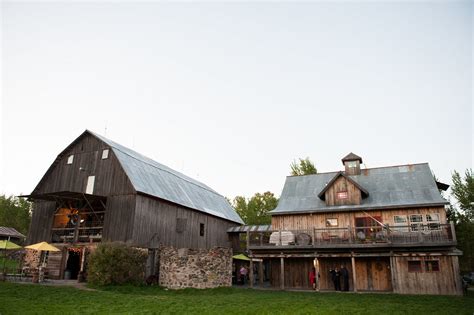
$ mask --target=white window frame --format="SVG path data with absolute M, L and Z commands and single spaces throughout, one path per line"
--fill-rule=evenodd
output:
M 441 230 L 440 223 L 440 214 L 438 213 L 430 213 L 425 215 L 426 223 L 428 230 L 433 231 Z M 435 220 L 433 220 L 432 216 L 436 216 L 438 218 Z
M 410 231 L 415 232 L 419 231 L 422 229 L 423 221 L 423 215 L 421 214 L 411 214 L 410 213 L 409 218 Z M 414 217 L 418 217 L 422 219 L 420 220 L 413 220 Z
M 107 159 L 108 159 L 109 155 L 109 149 L 104 149 L 102 152 L 102 160 Z
M 326 227 L 330 228 L 333 227 L 338 227 L 338 218 L 326 218 Z M 332 221 L 333 223 L 335 219 L 335 225 L 333 224 L 331 224 Z
M 69 165 L 73 164 L 74 156 L 73 154 L 72 154 L 68 156 L 67 160 L 67 164 Z
M 348 161 L 347 164 L 349 168 L 357 168 L 357 161 Z
M 95 176 L 88 176 L 87 181 L 87 183 L 85 193 L 88 194 L 93 194 L 95 181 Z
M 404 232 L 408 232 L 409 230 L 408 225 L 409 227 L 409 223 L 408 216 L 406 215 L 395 215 L 393 216 L 393 220 L 394 230 L 397 231 Z M 399 217 L 397 218 L 402 218 L 405 220 L 402 222 L 396 222 L 399 221 L 395 218 Z

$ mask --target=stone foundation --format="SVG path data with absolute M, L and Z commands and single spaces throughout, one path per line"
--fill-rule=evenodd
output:
M 188 249 L 186 248 L 178 249 L 171 247 L 162 247 L 160 251 L 159 276 L 159 285 L 172 289 L 193 288 L 197 288 L 201 289 L 225 286 L 231 286 L 232 278 L 232 249 L 228 248 L 218 247 L 209 250 L 205 249 Z

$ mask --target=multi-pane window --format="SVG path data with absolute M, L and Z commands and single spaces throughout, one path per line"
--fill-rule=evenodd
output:
M 356 168 L 357 166 L 357 162 L 355 161 L 351 161 L 347 162 L 348 167 L 351 168 Z
M 109 151 L 108 149 L 104 149 L 102 152 L 102 159 L 107 159 L 109 155 Z
M 423 222 L 423 216 L 419 214 L 414 214 L 409 216 L 410 219 L 410 223 L 411 231 L 417 231 L 421 230 Z
M 426 219 L 427 225 L 429 230 L 440 230 L 440 217 L 438 213 L 433 213 L 429 214 L 426 214 Z
M 408 261 L 408 272 L 422 272 L 421 265 L 421 261 L 417 260 L 411 260 L 413 261 Z
M 437 260 L 425 260 L 425 271 L 428 272 L 435 272 L 440 271 L 439 265 L 439 261 Z
M 394 224 L 395 228 L 393 228 L 397 231 L 406 232 L 408 232 L 408 219 L 407 215 L 395 215 L 394 218 Z

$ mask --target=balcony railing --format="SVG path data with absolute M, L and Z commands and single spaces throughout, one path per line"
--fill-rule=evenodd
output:
M 267 247 L 272 246 L 295 247 L 343 247 L 348 245 L 351 247 L 362 247 L 402 245 L 456 245 L 456 240 L 454 226 L 450 224 L 431 223 L 426 225 L 418 224 L 413 224 L 409 226 L 377 226 L 363 227 L 331 228 L 316 228 L 305 230 L 273 230 L 265 232 L 247 232 L 247 247 Z

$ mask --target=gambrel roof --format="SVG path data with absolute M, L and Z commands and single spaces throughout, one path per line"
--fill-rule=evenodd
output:
M 238 223 L 243 224 L 242 220 L 226 199 L 208 186 L 149 158 L 144 156 L 139 153 L 92 132 L 86 131 L 93 135 L 105 143 L 110 146 L 129 178 L 134 188 L 137 192 L 146 194 L 166 200 L 219 217 Z
M 318 196 L 325 188 L 340 172 L 334 172 L 300 176 L 291 176 L 287 177 L 277 208 L 272 211 L 273 215 L 289 213 L 328 212 L 355 210 L 365 210 L 391 208 L 399 208 L 429 206 L 441 206 L 449 203 L 441 197 L 430 169 L 428 163 L 408 165 L 363 169 L 360 175 L 344 175 L 365 189 L 369 194 L 366 198 L 361 200 L 361 205 L 328 206 Z

